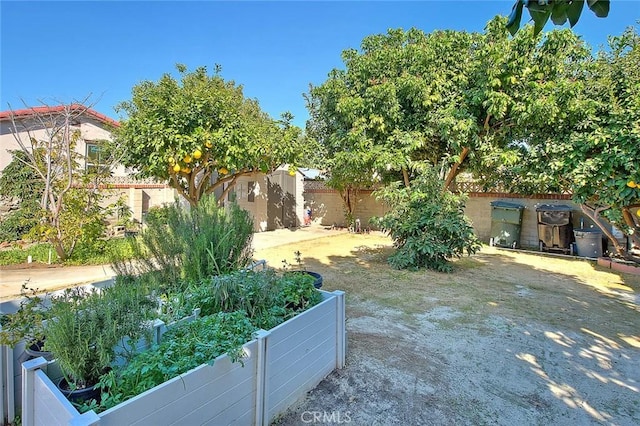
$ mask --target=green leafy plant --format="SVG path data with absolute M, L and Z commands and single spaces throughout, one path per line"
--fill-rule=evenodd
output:
M 45 299 L 39 295 L 38 289 L 29 287 L 27 281 L 21 286 L 21 295 L 22 299 L 18 309 L 15 313 L 3 315 L 2 328 L 0 331 L 0 344 L 4 345 L 13 346 L 24 340 L 27 347 L 33 344 L 38 344 L 42 342 L 45 337 L 43 321 L 49 318 L 49 312 L 45 303 Z
M 136 239 L 131 240 L 134 256 L 131 260 L 114 259 L 112 266 L 118 275 L 138 276 L 146 273 L 149 280 L 156 280 L 160 293 L 184 289 L 187 284 L 240 269 L 251 261 L 251 240 L 253 233 L 253 223 L 248 213 L 233 203 L 229 208 L 219 208 L 213 196 L 204 196 L 194 208 L 186 209 L 177 202 L 146 218 L 147 226 Z
M 442 182 L 432 169 L 427 169 L 421 177 L 415 180 L 410 188 L 388 187 L 377 192 L 377 197 L 390 207 L 390 211 L 383 217 L 377 219 L 378 226 L 390 234 L 397 250 L 388 260 L 393 267 L 400 269 L 424 267 L 443 272 L 449 272 L 453 270 L 449 262 L 451 258 L 474 253 L 480 248 L 480 244 L 468 219 L 464 216 L 463 209 L 464 198 L 443 190 Z
M 286 308 L 291 309 L 295 312 L 301 311 L 313 306 L 321 301 L 321 295 L 314 286 L 314 277 L 304 273 L 300 273 L 297 271 L 283 273 L 280 283 L 280 292 Z
M 66 289 L 62 294 L 51 297 L 50 318 L 43 331 L 46 336 L 45 349 L 51 351 L 57 360 L 68 384 L 80 389 L 96 384 L 103 373 L 111 367 L 116 356 L 126 356 L 134 351 L 128 342 L 135 342 L 148 333 L 146 320 L 150 318 L 155 306 L 139 289 L 126 283 L 121 282 L 100 292 L 79 287 Z
M 235 363 L 244 356 L 242 345 L 251 339 L 256 328 L 243 311 L 229 313 L 223 312 L 198 319 L 189 323 L 180 324 L 163 335 L 162 343 L 151 349 L 136 355 L 126 367 L 120 371 L 111 371 L 103 376 L 99 385 L 102 390 L 101 409 L 107 409 L 123 401 L 203 364 L 211 365 L 218 356 L 227 353 Z M 88 405 L 85 409 L 92 408 Z

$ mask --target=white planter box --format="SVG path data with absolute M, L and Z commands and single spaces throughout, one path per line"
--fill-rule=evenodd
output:
M 239 363 L 232 363 L 227 355 L 219 356 L 213 365 L 202 365 L 99 414 L 90 411 L 81 415 L 58 390 L 46 373 L 48 364 L 42 357 L 22 363 L 22 424 L 26 426 L 59 424 L 80 425 L 158 425 L 213 424 L 266 425 L 317 384 L 333 370 L 344 366 L 346 349 L 344 291 L 321 292 L 324 299 L 321 303 L 269 331 L 260 330 L 255 339 L 244 345 L 245 354 L 244 367 Z
M 13 423 L 17 414 L 21 412 L 22 394 L 22 365 L 29 357 L 25 352 L 25 342 L 21 341 L 12 348 L 7 346 L 0 346 L 0 386 L 3 398 L 0 404 L 0 423 Z M 193 314 L 166 325 L 162 320 L 156 320 L 149 325 L 152 330 L 152 343 L 158 343 L 163 333 L 176 324 L 191 321 L 199 317 L 200 309 L 194 309 Z M 54 382 L 63 376 L 55 362 L 49 362 L 46 370 L 49 377 Z M 125 346 L 131 349 L 129 341 L 125 339 L 115 348 L 116 356 L 114 362 L 117 366 L 124 362 L 121 356 Z M 137 351 L 145 350 L 148 346 L 148 342 L 144 338 L 135 344 Z

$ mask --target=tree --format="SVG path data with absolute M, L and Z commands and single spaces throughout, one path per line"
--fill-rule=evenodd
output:
M 595 60 L 589 64 L 582 79 L 584 86 L 579 104 L 584 110 L 583 118 L 565 137 L 534 141 L 529 146 L 523 147 L 521 157 L 512 173 L 529 177 L 529 192 L 550 190 L 570 192 L 574 201 L 581 205 L 583 212 L 592 219 L 607 236 L 615 251 L 620 255 L 632 257 L 610 232 L 610 225 L 615 225 L 629 236 L 635 246 L 640 247 L 640 218 L 632 212 L 640 207 L 640 106 L 640 37 L 634 28 L 629 28 L 622 36 L 609 38 L 609 50 L 600 52 Z M 516 190 L 524 189 L 516 186 L 511 187 Z
M 317 138 L 340 169 L 328 171 L 343 174 L 345 169 L 357 171 L 368 177 L 378 176 L 383 183 L 399 179 L 408 187 L 420 165 L 431 165 L 442 171 L 445 187 L 449 187 L 459 173 L 468 168 L 489 179 L 491 167 L 502 166 L 516 160 L 510 147 L 514 142 L 548 137 L 570 128 L 581 111 L 574 103 L 576 92 L 582 83 L 575 78 L 583 62 L 589 60 L 589 51 L 581 40 L 569 30 L 553 31 L 542 38 L 524 30 L 511 39 L 504 27 L 505 18 L 497 17 L 488 23 L 485 34 L 440 30 L 427 35 L 418 30 L 391 30 L 385 35 L 375 35 L 364 38 L 361 51 L 353 49 L 343 52 L 345 70 L 333 70 L 324 84 L 310 89 L 308 105 L 311 117 L 307 127 L 310 134 Z
M 519 29 L 523 10 L 523 6 L 527 8 L 531 18 L 534 22 L 534 33 L 539 34 L 550 18 L 555 25 L 563 25 L 568 21 L 572 28 L 576 25 L 581 15 L 585 2 L 584 0 L 516 0 L 513 7 L 506 26 L 510 33 L 514 36 Z M 597 17 L 603 18 L 608 16 L 610 5 L 610 0 L 587 0 L 588 6 Z
M 11 109 L 10 116 L 12 134 L 20 149 L 20 154 L 13 158 L 31 170 L 37 181 L 39 209 L 39 224 L 30 230 L 32 236 L 43 239 L 51 243 L 60 260 L 64 261 L 72 255 L 78 243 L 94 244 L 104 231 L 104 213 L 99 204 L 101 195 L 97 189 L 101 181 L 110 171 L 109 166 L 93 171 L 86 171 L 78 166 L 82 156 L 75 149 L 81 133 L 75 126 L 79 118 L 86 114 L 90 107 L 83 104 L 86 100 L 82 103 L 63 104 L 55 107 L 48 106 L 27 108 L 31 111 L 28 118 L 17 117 Z M 111 164 L 106 157 L 103 163 Z
M 245 98 L 241 86 L 222 79 L 218 65 L 214 75 L 208 75 L 205 66 L 188 73 L 185 66 L 177 65 L 180 82 L 167 73 L 157 82 L 144 81 L 132 89 L 132 99 L 119 105 L 118 110 L 126 113 L 127 117 L 122 120 L 116 138 L 123 150 L 122 161 L 125 166 L 132 167 L 140 177 L 150 177 L 169 182 L 192 206 L 196 205 L 202 196 L 213 193 L 218 188 L 224 188 L 220 201 L 224 200 L 226 194 L 234 185 L 238 177 L 256 172 L 269 172 L 284 164 L 300 164 L 304 158 L 305 146 L 300 129 L 291 124 L 292 114 L 284 113 L 280 121 L 275 121 L 260 109 L 257 101 Z

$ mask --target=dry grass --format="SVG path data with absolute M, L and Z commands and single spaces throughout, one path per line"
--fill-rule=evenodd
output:
M 275 268 L 282 268 L 282 259 L 294 265 L 294 251 L 301 251 L 305 268 L 323 273 L 325 290 L 345 290 L 349 298 L 358 301 L 369 301 L 404 312 L 408 317 L 427 311 L 431 306 L 446 304 L 466 314 L 451 321 L 453 326 L 462 322 L 469 323 L 482 316 L 499 315 L 525 321 L 544 321 L 551 325 L 566 325 L 575 322 L 575 329 L 601 327 L 599 315 L 594 316 L 592 312 L 604 310 L 609 313 L 611 322 L 617 324 L 619 334 L 624 344 L 638 344 L 640 340 L 636 326 L 629 318 L 631 311 L 638 311 L 636 300 L 640 289 L 640 276 L 623 274 L 600 268 L 591 261 L 498 249 L 486 246 L 476 255 L 454 260 L 455 270 L 450 274 L 427 271 L 401 271 L 391 268 L 385 261 L 393 249 L 390 239 L 381 234 L 375 233 L 369 235 L 343 234 L 257 251 L 254 257 L 268 260 L 269 265 Z M 576 316 L 581 319 L 578 324 L 575 320 Z

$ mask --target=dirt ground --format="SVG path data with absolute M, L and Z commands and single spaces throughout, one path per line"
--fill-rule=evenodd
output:
M 301 251 L 305 268 L 322 273 L 326 290 L 346 290 L 348 347 L 346 368 L 334 372 L 274 423 L 278 425 L 331 424 L 378 425 L 573 425 L 577 424 L 640 425 L 640 276 L 625 275 L 596 267 L 593 262 L 517 252 L 486 247 L 476 255 L 456 261 L 454 274 L 392 270 L 386 263 L 391 241 L 379 234 L 360 235 L 344 234 L 256 251 L 255 257 L 267 259 L 270 266 L 279 267 L 284 259 L 292 264 L 295 250 Z

